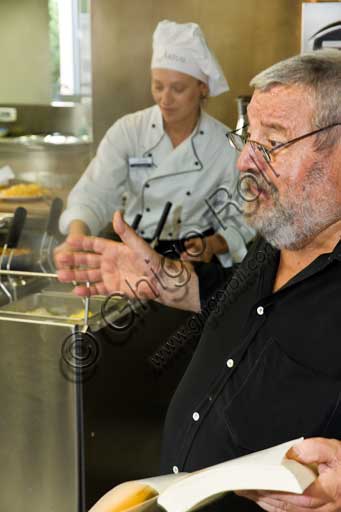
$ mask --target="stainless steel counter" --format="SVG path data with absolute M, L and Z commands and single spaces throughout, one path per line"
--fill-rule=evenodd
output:
M 0 504 L 0 510 L 18 512 L 22 510 L 29 512 L 47 511 L 52 512 L 80 512 L 79 491 L 80 474 L 77 432 L 77 385 L 66 379 L 60 369 L 62 344 L 69 331 L 67 328 L 0 321 L 0 344 L 1 348 L 0 367 L 1 410 L 0 423 L 0 458 L 2 462 Z
M 13 302 L 5 304 L 3 299 L 0 309 L 0 345 L 1 349 L 0 366 L 1 411 L 0 422 L 0 459 L 3 464 L 1 476 L 0 510 L 36 512 L 44 511 L 55 512 L 85 512 L 84 463 L 82 386 L 84 381 L 95 368 L 98 361 L 99 347 L 93 334 L 80 333 L 84 323 L 82 313 L 84 306 L 82 300 L 67 292 L 58 290 L 60 285 L 52 280 L 52 287 L 24 296 Z M 105 325 L 101 314 L 101 305 L 104 299 L 97 297 L 90 300 L 90 321 L 93 332 Z M 115 318 L 120 315 L 114 302 L 114 311 L 107 312 Z M 41 283 L 46 283 L 47 279 L 38 278 Z

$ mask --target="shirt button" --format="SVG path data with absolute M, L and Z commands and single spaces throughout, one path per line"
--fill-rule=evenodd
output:
M 202 130 L 200 130 L 200 134 L 203 135 L 204 133 L 204 131 Z
M 199 413 L 198 412 L 194 412 L 192 416 L 192 417 L 194 421 L 198 421 L 200 417 Z
M 154 124 L 152 124 L 152 128 L 155 128 L 157 126 Z
M 191 194 L 190 190 L 189 192 L 188 190 L 186 193 L 187 196 L 190 196 Z
M 178 224 L 181 224 L 181 219 L 179 219 L 177 220 Z
M 148 206 L 146 209 L 147 212 L 150 212 L 150 208 Z
M 264 308 L 262 306 L 258 306 L 260 307 L 257 307 L 257 314 L 261 316 L 264 314 Z
M 148 157 L 152 157 L 152 153 L 150 153 L 149 152 Z
M 228 359 L 226 363 L 226 364 L 228 368 L 232 368 L 234 365 L 234 360 L 232 359 Z
M 173 468 L 173 473 L 176 474 L 180 471 L 179 470 L 177 466 L 173 466 L 172 470 Z
M 200 164 L 198 163 L 200 162 L 196 161 L 193 163 L 197 166 Z
M 144 233 L 144 230 L 141 230 L 140 233 L 142 235 L 144 235 L 145 231 Z
M 151 187 L 150 186 L 150 184 L 148 183 L 144 186 L 147 188 Z

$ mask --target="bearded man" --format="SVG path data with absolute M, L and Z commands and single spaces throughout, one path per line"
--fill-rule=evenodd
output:
M 86 237 L 71 238 L 67 241 L 76 251 L 57 260 L 60 280 L 92 281 L 91 293 L 120 292 L 132 297 L 133 285 L 145 296 L 171 306 L 198 312 L 207 308 L 211 310 L 196 351 L 170 405 L 165 424 L 162 459 L 162 472 L 193 471 L 301 436 L 341 437 L 341 375 L 339 329 L 341 284 L 341 52 L 323 50 L 294 57 L 275 65 L 256 76 L 250 84 L 256 89 L 248 108 L 248 133 L 246 139 L 235 133 L 228 134 L 230 142 L 241 151 L 238 163 L 244 192 L 251 200 L 246 201 L 245 216 L 259 235 L 242 264 L 232 273 L 211 264 L 192 264 L 163 260 L 125 224 L 118 213 L 114 219 L 114 227 L 122 239 L 122 244 Z M 214 505 L 215 509 L 239 511 L 259 510 L 259 506 L 270 511 L 284 510 L 298 512 L 309 509 L 332 512 L 341 509 L 340 487 L 335 470 L 331 469 L 327 475 L 333 491 L 325 492 L 326 468 L 341 465 L 340 443 L 333 442 L 328 461 L 315 458 L 321 464 L 318 482 L 298 501 L 287 495 L 252 493 L 243 496 L 229 495 Z M 81 285 L 75 292 L 83 296 L 87 290 Z

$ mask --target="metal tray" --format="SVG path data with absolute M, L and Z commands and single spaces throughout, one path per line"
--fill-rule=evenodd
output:
M 84 304 L 82 299 L 69 293 L 61 292 L 38 292 L 30 295 L 11 303 L 5 305 L 0 308 L 0 320 L 5 320 L 30 323 L 65 326 L 84 326 Z M 91 331 L 95 332 L 106 325 L 107 322 L 120 316 L 122 311 L 122 303 L 126 302 L 125 299 L 118 299 L 110 304 L 110 309 L 106 310 L 106 321 L 102 316 L 101 311 L 101 307 L 106 298 L 102 296 L 91 297 L 89 309 L 91 313 L 88 320 L 88 324 Z

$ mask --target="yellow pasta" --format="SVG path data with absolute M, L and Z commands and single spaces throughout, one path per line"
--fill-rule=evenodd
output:
M 38 184 L 17 184 L 19 185 L 14 185 L 10 187 L 5 190 L 1 191 L 1 197 L 31 197 L 42 196 L 46 191 Z

